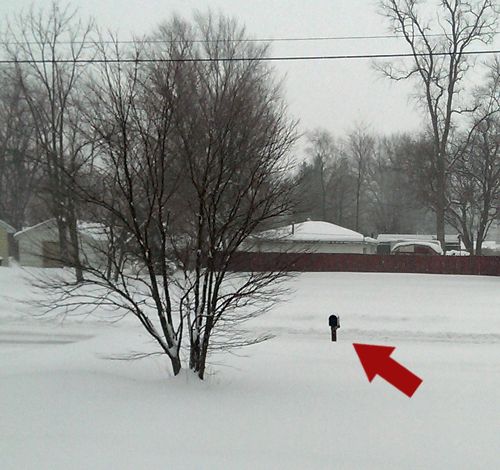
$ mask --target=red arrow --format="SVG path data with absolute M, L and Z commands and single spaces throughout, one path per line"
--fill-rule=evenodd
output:
M 353 344 L 370 383 L 377 374 L 409 397 L 413 395 L 423 381 L 417 376 L 390 357 L 391 353 L 395 350 L 395 347 L 360 344 Z

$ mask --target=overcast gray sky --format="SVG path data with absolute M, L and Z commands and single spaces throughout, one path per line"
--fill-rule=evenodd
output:
M 87 0 L 71 2 L 80 8 L 82 13 L 93 15 L 101 27 L 120 31 L 121 39 L 128 39 L 134 34 L 148 33 L 156 25 L 174 12 L 189 17 L 194 10 L 204 11 L 209 8 L 237 18 L 246 26 L 249 34 L 256 38 L 348 36 L 373 36 L 387 33 L 387 25 L 382 17 L 377 14 L 377 0 L 124 0 Z M 281 76 L 286 76 L 285 89 L 291 113 L 300 120 L 302 132 L 318 127 L 328 129 L 338 136 L 348 131 L 358 122 L 368 124 L 374 131 L 386 133 L 416 130 L 421 122 L 421 115 L 409 98 L 412 88 L 408 83 L 392 83 L 374 71 L 370 60 L 357 60 L 296 61 L 275 63 L 276 72 Z M 289 55 L 321 55 L 408 52 L 402 39 L 364 39 L 360 40 L 341 40 L 273 43 L 270 54 L 278 56 Z M 49 4 L 49 0 L 0 0 L 0 16 L 19 11 L 33 3 L 37 5 Z M 495 48 L 500 43 L 497 37 Z

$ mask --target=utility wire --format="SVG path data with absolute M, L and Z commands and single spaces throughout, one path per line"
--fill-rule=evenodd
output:
M 363 40 L 388 39 L 404 39 L 404 35 L 392 34 L 384 35 L 363 35 L 329 36 L 303 37 L 279 37 L 257 38 L 210 39 L 152 39 L 107 40 L 99 41 L 100 44 L 133 44 L 137 43 L 150 44 L 168 44 L 185 42 L 194 43 L 206 43 L 229 42 L 239 43 L 240 42 L 264 42 L 268 43 L 283 42 L 299 42 L 332 41 Z M 33 41 L 20 42 L 19 41 L 0 41 L 0 44 L 7 45 L 36 45 L 40 43 Z M 86 44 L 93 45 L 93 41 L 56 41 L 55 44 L 65 45 L 78 44 Z M 433 34 L 426 34 L 425 37 L 446 37 L 447 35 L 443 33 L 437 33 Z M 491 33 L 482 33 L 482 35 L 499 33 L 500 31 L 495 31 Z M 422 37 L 424 36 L 416 33 L 415 37 Z
M 217 62 L 241 62 L 268 61 L 266 62 L 289 61 L 336 60 L 369 59 L 380 59 L 418 57 L 424 57 L 430 55 L 425 53 L 380 53 L 376 54 L 331 55 L 295 56 L 246 57 L 207 58 L 209 57 L 193 58 L 128 58 L 76 59 L 56 59 L 52 60 L 44 59 L 8 59 L 0 60 L 0 64 L 88 64 L 111 63 L 174 63 Z M 500 50 L 477 50 L 475 51 L 465 51 L 461 53 L 464 55 L 477 55 L 500 54 Z M 447 56 L 453 54 L 448 52 L 435 52 L 431 56 Z

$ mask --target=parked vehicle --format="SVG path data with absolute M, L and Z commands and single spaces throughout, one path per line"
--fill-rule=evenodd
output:
M 409 255 L 413 254 L 424 255 L 443 255 L 443 251 L 439 242 L 440 241 L 431 242 L 416 241 L 412 242 L 403 242 L 395 244 L 392 249 L 390 254 L 396 254 Z

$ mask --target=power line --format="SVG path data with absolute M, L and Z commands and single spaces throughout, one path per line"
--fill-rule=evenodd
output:
M 230 42 L 238 43 L 251 42 L 264 42 L 268 43 L 283 42 L 308 42 L 331 41 L 364 40 L 389 39 L 404 39 L 404 36 L 399 34 L 388 34 L 384 35 L 356 35 L 334 36 L 291 37 L 243 38 L 211 39 L 147 39 L 109 40 L 99 41 L 98 44 L 134 44 L 138 43 L 147 44 L 171 44 L 187 42 L 192 43 L 207 43 Z M 69 45 L 73 44 L 86 45 L 96 45 L 91 41 L 57 41 L 49 44 L 62 45 Z M 7 45 L 35 45 L 40 43 L 33 41 L 0 41 L 0 44 Z M 436 33 L 434 34 L 426 34 L 425 37 L 448 37 L 443 33 Z M 483 33 L 480 35 L 496 34 L 500 31 L 495 31 L 490 33 Z M 420 34 L 416 34 L 415 37 L 424 37 Z
M 281 56 L 259 57 L 232 57 L 210 58 L 206 57 L 196 58 L 125 58 L 81 59 L 57 59 L 53 60 L 41 59 L 8 59 L 0 60 L 0 64 L 88 64 L 111 63 L 170 63 L 174 62 L 179 63 L 212 62 L 239 62 L 243 61 L 247 62 L 260 61 L 274 62 L 281 61 L 301 61 L 324 60 L 341 60 L 364 59 L 381 59 L 419 57 L 424 57 L 429 55 L 425 53 L 380 53 L 376 54 L 329 55 L 297 56 Z M 477 55 L 500 54 L 500 50 L 478 50 L 474 51 L 464 51 L 462 55 Z M 449 52 L 434 52 L 432 56 L 447 56 L 452 54 Z

